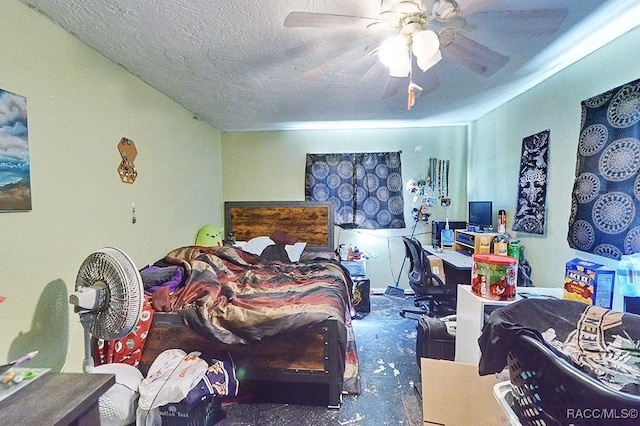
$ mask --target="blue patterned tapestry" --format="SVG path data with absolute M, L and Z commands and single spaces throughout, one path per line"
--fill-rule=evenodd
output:
M 582 102 L 582 122 L 577 155 L 576 176 L 572 194 L 571 216 L 569 220 L 568 243 L 574 249 L 617 260 L 623 255 L 640 252 L 640 218 L 636 213 L 640 205 L 640 125 L 640 79 L 586 100 Z
M 546 199 L 548 175 L 548 162 L 550 130 L 546 130 L 523 139 L 521 154 L 517 208 L 512 227 L 512 231 L 536 234 L 544 234 L 546 213 Z
M 306 154 L 305 199 L 311 201 L 332 201 L 335 207 L 334 224 L 347 228 L 382 229 L 405 227 L 404 214 L 403 186 L 401 170 L 400 152 L 382 153 Z

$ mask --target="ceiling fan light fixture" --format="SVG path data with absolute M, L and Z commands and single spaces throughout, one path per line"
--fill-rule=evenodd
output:
M 422 56 L 426 57 L 430 57 L 434 55 L 436 51 L 438 51 L 440 46 L 440 42 L 438 36 L 434 31 L 428 30 L 415 32 L 412 36 L 412 53 L 418 58 Z
M 436 33 L 430 30 L 425 30 L 414 33 L 412 39 L 412 52 L 416 59 L 417 64 L 422 71 L 425 71 L 437 63 L 442 57 L 439 48 L 440 44 L 438 36 Z
M 437 50 L 433 56 L 429 57 L 417 57 L 416 62 L 419 68 L 424 72 L 431 68 L 441 60 L 442 56 L 440 50 Z
M 407 77 L 411 71 L 411 63 L 409 57 L 407 56 L 406 60 L 398 62 L 398 63 L 390 67 L 389 68 L 389 75 L 392 77 Z
M 403 24 L 401 28 L 400 29 L 400 33 L 405 36 L 410 36 L 415 33 L 423 30 L 423 24 L 420 22 L 409 22 L 404 24 Z
M 379 59 L 383 65 L 384 65 L 388 68 L 392 68 L 409 61 L 409 54 L 407 40 L 403 35 L 397 35 L 391 38 L 390 38 L 383 42 L 379 49 L 378 54 Z

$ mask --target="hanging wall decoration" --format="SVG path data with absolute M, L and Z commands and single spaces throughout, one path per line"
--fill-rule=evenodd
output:
M 578 144 L 576 175 L 572 193 L 571 215 L 569 219 L 568 244 L 574 249 L 617 260 L 623 255 L 640 252 L 640 218 L 637 214 L 640 208 L 640 79 L 583 101 L 582 106 L 581 128 Z
M 548 129 L 523 139 L 521 153 L 518 193 L 516 212 L 512 226 L 512 231 L 536 234 L 545 234 L 546 200 L 548 173 L 548 158 L 550 135 L 550 130 Z
M 0 211 L 30 211 L 32 207 L 30 187 L 30 163 L 28 146 L 27 115 L 26 98 L 0 89 Z
M 123 137 L 118 144 L 118 150 L 121 157 L 121 161 L 118 167 L 118 172 L 122 181 L 122 182 L 132 184 L 134 183 L 138 173 L 134 163 L 134 161 L 137 155 L 137 150 L 134 142 L 130 139 Z

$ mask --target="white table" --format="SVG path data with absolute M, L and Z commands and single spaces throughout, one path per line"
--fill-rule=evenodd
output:
M 471 256 L 467 256 L 452 249 L 445 249 L 438 251 L 430 245 L 424 247 L 425 251 L 431 255 L 436 256 L 443 260 L 446 283 L 451 286 L 455 286 L 459 284 L 471 284 L 471 272 L 473 264 L 473 260 Z
M 437 251 L 436 249 L 431 246 L 424 246 L 425 250 L 431 255 L 435 255 L 443 260 L 443 262 L 447 263 L 459 270 L 471 270 L 473 264 L 473 260 L 471 256 L 467 256 L 452 249 L 442 249 L 441 251 Z
M 478 342 L 484 324 L 485 316 L 497 308 L 513 303 L 513 301 L 498 301 L 480 297 L 472 293 L 470 285 L 458 285 L 457 297 L 456 320 L 455 361 L 477 365 L 479 361 L 481 353 Z M 543 295 L 549 295 L 559 298 L 563 298 L 563 288 L 522 287 L 518 287 L 517 291 Z M 516 294 L 516 301 L 521 299 L 517 292 Z

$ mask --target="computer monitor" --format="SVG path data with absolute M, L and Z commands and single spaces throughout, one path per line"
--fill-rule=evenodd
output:
M 473 225 L 481 227 L 483 229 L 491 228 L 493 221 L 492 205 L 492 201 L 469 201 L 468 219 L 469 225 Z

